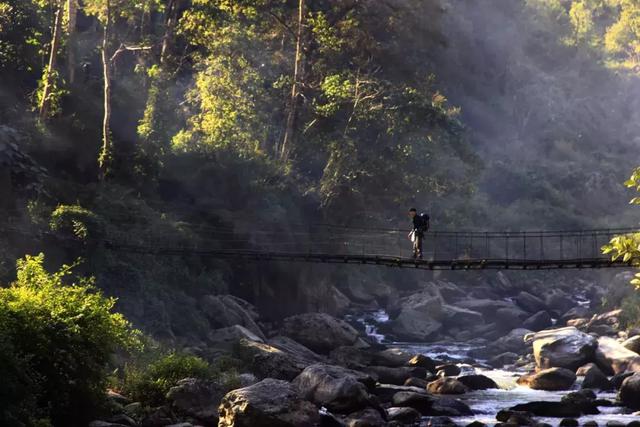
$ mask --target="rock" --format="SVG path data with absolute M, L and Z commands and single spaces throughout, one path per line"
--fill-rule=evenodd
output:
M 584 377 L 590 368 L 598 366 L 594 363 L 587 363 L 576 370 L 576 375 L 578 376 L 582 376 Z
M 315 363 L 324 362 L 325 360 L 324 356 L 319 355 L 303 345 L 288 337 L 280 335 L 269 339 L 268 344 L 286 353 L 299 363 L 307 365 Z
M 169 390 L 166 397 L 173 410 L 178 413 L 190 416 L 206 424 L 215 425 L 218 423 L 218 409 L 220 402 L 225 394 L 223 388 L 217 383 L 200 379 L 191 378 L 187 378 L 179 381 L 176 385 Z
M 486 424 L 479 421 L 474 421 L 466 425 L 466 427 L 487 427 L 487 425 Z
M 467 387 L 468 389 L 473 390 L 499 389 L 499 386 L 495 382 L 495 381 L 488 377 L 483 375 L 465 375 L 457 378 L 457 380 Z
M 498 369 L 502 368 L 506 365 L 511 365 L 515 363 L 519 356 L 515 353 L 511 352 L 505 352 L 493 357 L 486 362 L 491 366 Z
M 213 330 L 208 335 L 208 339 L 210 343 L 210 347 L 217 351 L 228 353 L 232 352 L 241 339 L 263 343 L 264 341 L 257 335 L 245 328 L 239 325 L 235 325 L 230 327 Z
M 437 378 L 431 378 L 428 382 L 426 379 L 420 378 L 412 377 L 407 379 L 403 385 L 406 386 L 416 387 L 424 389 L 426 389 L 427 385 L 429 381 L 432 381 Z
M 326 305 L 325 307 L 327 311 L 337 316 L 341 316 L 346 315 L 351 305 L 350 299 L 334 286 L 330 286 L 327 291 L 326 300 Z
M 396 421 L 405 424 L 411 424 L 415 423 L 420 420 L 421 416 L 420 412 L 412 408 L 408 407 L 391 407 L 387 409 L 387 417 L 389 421 Z
M 509 331 L 518 328 L 522 325 L 523 321 L 529 317 L 529 313 L 515 306 L 507 308 L 501 308 L 496 311 L 495 316 L 495 321 L 497 328 L 503 331 Z
M 549 291 L 545 297 L 545 304 L 548 309 L 557 311 L 559 313 L 565 313 L 569 310 L 575 306 L 574 301 L 564 292 L 558 289 L 554 289 Z
M 118 424 L 122 424 L 131 427 L 137 427 L 137 423 L 133 418 L 128 415 L 123 413 L 124 414 L 116 414 L 109 418 L 109 422 L 115 423 Z
M 544 310 L 541 310 L 531 316 L 524 321 L 522 325 L 523 328 L 533 331 L 539 331 L 548 328 L 552 326 L 552 319 L 548 312 Z
M 260 379 L 271 378 L 290 381 L 300 374 L 304 368 L 309 364 L 302 360 L 296 360 L 290 355 L 275 347 L 263 343 L 241 339 L 236 348 L 236 356 L 246 364 L 248 369 Z
M 128 427 L 127 425 L 98 420 L 94 420 L 96 421 L 92 421 L 89 423 L 89 427 Z
M 230 327 L 235 325 L 239 325 L 244 327 L 263 340 L 265 340 L 265 336 L 256 323 L 257 315 L 255 310 L 251 304 L 239 298 L 229 295 L 208 295 L 201 298 L 199 304 L 201 309 L 208 320 L 212 328 L 217 329 Z
M 321 420 L 316 406 L 309 402 L 302 399 L 296 389 L 290 383 L 280 380 L 266 379 L 258 383 L 248 387 L 231 391 L 223 399 L 219 409 L 220 419 L 218 427 L 304 427 L 317 425 Z
M 481 313 L 467 309 L 446 304 L 442 306 L 442 323 L 446 328 L 459 327 L 467 327 L 471 325 L 480 325 L 484 324 L 484 319 Z
M 392 404 L 397 407 L 406 407 L 413 408 L 421 414 L 426 415 L 430 414 L 432 408 L 435 402 L 435 398 L 423 392 L 401 391 L 394 394 L 392 400 Z
M 594 365 L 587 368 L 584 374 L 584 379 L 581 386 L 583 389 L 604 390 L 611 390 L 612 388 L 611 383 L 607 377 L 597 366 Z
M 568 406 L 575 406 L 580 410 L 582 414 L 592 415 L 600 413 L 597 406 L 598 406 L 595 393 L 591 390 L 584 389 L 578 392 L 569 393 L 561 398 L 561 402 Z
M 459 300 L 467 298 L 468 292 L 462 289 L 457 285 L 453 283 L 445 281 L 439 280 L 437 284 L 438 289 L 444 300 L 448 303 L 454 303 Z
M 537 401 L 516 405 L 510 408 L 511 411 L 527 412 L 536 416 L 566 418 L 573 418 L 581 416 L 582 412 L 578 407 L 561 402 L 541 401 Z
M 595 352 L 596 362 L 606 375 L 607 374 L 612 375 L 624 372 L 631 366 L 640 364 L 640 355 L 626 348 L 614 339 L 609 337 L 600 337 L 598 340 L 598 346 Z
M 624 380 L 634 374 L 633 372 L 626 372 L 619 374 L 615 375 L 610 378 L 610 383 L 614 390 L 619 390 Z
M 509 333 L 495 341 L 490 347 L 494 353 L 498 354 L 508 352 L 520 354 L 527 352 L 529 346 L 524 339 L 526 335 L 532 333 L 531 330 L 523 328 L 517 328 L 510 331 Z
M 142 427 L 162 427 L 173 424 L 177 422 L 171 410 L 167 407 L 160 407 L 151 410 L 143 419 L 141 423 Z
M 372 393 L 377 397 L 379 401 L 386 403 L 392 402 L 393 398 L 396 393 L 402 392 L 406 392 L 426 394 L 426 387 L 402 386 L 387 384 L 377 384 Z
M 640 335 L 636 335 L 629 338 L 621 344 L 625 347 L 625 348 L 636 353 L 640 354 Z
M 618 393 L 618 398 L 623 405 L 631 409 L 636 410 L 640 409 L 640 373 L 634 373 L 634 374 L 625 378 L 622 384 Z
M 368 350 L 352 346 L 342 346 L 331 351 L 329 355 L 329 359 L 336 364 L 342 366 L 349 368 L 349 369 L 362 370 L 366 369 L 370 365 L 375 364 L 374 359 L 374 355 Z
M 566 418 L 562 420 L 561 421 L 559 425 L 561 427 L 579 427 L 579 422 L 575 419 L 570 418 Z
M 444 364 L 436 366 L 435 370 L 436 368 L 437 375 L 442 376 L 455 376 L 460 375 L 461 372 L 461 368 L 457 365 L 452 363 L 450 364 Z
M 412 357 L 407 363 L 408 366 L 415 367 L 420 367 L 424 368 L 433 374 L 437 371 L 436 364 L 434 360 L 422 354 L 419 354 Z
M 481 313 L 485 318 L 494 321 L 496 313 L 499 309 L 508 308 L 506 309 L 516 308 L 515 304 L 502 300 L 480 299 L 469 299 L 456 302 L 456 306 L 462 308 Z
M 473 415 L 473 412 L 467 404 L 458 399 L 447 397 L 440 397 L 435 400 L 430 412 L 430 415 L 435 416 L 453 416 L 451 417 L 468 416 Z
M 427 385 L 427 389 L 430 393 L 437 394 L 463 394 L 467 392 L 468 388 L 461 382 L 454 378 L 445 377 L 431 382 Z
M 428 422 L 425 427 L 457 427 L 457 425 L 454 421 L 447 417 L 441 416 L 437 417 L 432 417 Z
M 351 414 L 347 417 L 346 422 L 347 427 L 386 427 L 387 425 L 386 421 L 378 410 L 372 408 L 368 408 L 361 411 L 356 412 Z
M 587 326 L 587 332 L 599 336 L 617 336 L 617 330 L 612 327 L 612 326 L 604 324 L 597 324 L 595 325 Z
M 581 306 L 576 306 L 563 313 L 561 320 L 568 324 L 571 320 L 575 320 L 580 319 L 587 318 L 591 317 L 591 310 L 585 307 Z
M 373 364 L 381 366 L 396 367 L 407 366 L 409 362 L 414 355 L 403 350 L 398 348 L 389 348 L 372 354 L 368 352 L 373 360 L 368 364 Z
M 515 298 L 516 304 L 520 307 L 526 311 L 530 313 L 535 313 L 546 309 L 546 305 L 543 300 L 525 291 L 521 291 Z
M 442 313 L 443 300 L 437 289 L 429 288 L 421 292 L 402 299 L 398 302 L 400 309 L 398 316 L 391 322 L 391 330 L 398 338 L 409 341 L 425 341 L 434 336 L 441 330 L 442 326 L 440 319 L 442 319 Z
M 597 344 L 597 340 L 593 337 L 578 330 L 574 327 L 563 327 L 565 328 L 552 329 L 539 332 L 524 338 L 533 342 L 533 351 L 537 366 L 541 369 L 553 367 L 560 367 L 574 370 L 588 362 L 592 361 L 594 357 Z
M 549 368 L 538 372 L 522 376 L 517 380 L 518 384 L 527 386 L 533 389 L 553 391 L 558 390 L 569 390 L 576 380 L 576 376 L 574 372 L 564 368 Z
M 379 382 L 388 384 L 403 385 L 409 378 L 414 377 L 425 378 L 427 374 L 427 369 L 416 367 L 399 367 L 395 368 L 379 366 L 369 366 L 365 371 L 370 372 L 377 376 Z
M 363 409 L 368 406 L 375 406 L 368 392 L 366 384 L 372 389 L 376 381 L 371 377 L 364 374 L 341 367 L 323 364 L 315 364 L 308 367 L 293 381 L 293 385 L 299 390 L 302 397 L 328 409 L 333 412 L 346 414 Z
M 358 332 L 346 322 L 323 313 L 305 313 L 286 318 L 283 323 L 282 334 L 290 338 L 312 350 L 321 354 L 327 354 L 332 350 L 341 346 L 350 346 L 355 344 L 358 340 Z

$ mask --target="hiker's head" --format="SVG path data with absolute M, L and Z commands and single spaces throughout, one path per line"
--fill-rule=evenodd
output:
M 410 208 L 409 211 L 409 216 L 412 218 L 416 216 L 417 214 L 417 209 L 415 208 Z

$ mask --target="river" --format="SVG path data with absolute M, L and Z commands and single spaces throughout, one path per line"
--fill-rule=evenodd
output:
M 522 370 L 508 370 L 487 368 L 483 360 L 476 360 L 474 364 L 467 353 L 477 347 L 473 343 L 445 342 L 423 343 L 389 342 L 378 330 L 378 325 L 388 321 L 389 317 L 383 309 L 362 314 L 349 320 L 362 324 L 368 336 L 380 343 L 403 349 L 414 354 L 423 354 L 437 360 L 457 363 L 462 368 L 462 375 L 473 373 L 482 374 L 494 380 L 502 388 L 479 391 L 473 391 L 456 397 L 463 401 L 470 406 L 475 415 L 468 417 L 457 417 L 451 418 L 458 424 L 463 426 L 474 421 L 478 421 L 491 425 L 496 423 L 495 415 L 502 409 L 508 408 L 518 404 L 536 401 L 559 401 L 561 397 L 571 391 L 540 391 L 521 386 L 516 383 L 517 378 L 526 372 Z M 618 406 L 598 407 L 602 414 L 585 416 L 578 419 L 581 426 L 588 421 L 595 421 L 601 426 L 616 422 L 627 424 L 632 421 L 640 420 L 640 416 L 631 414 L 625 414 L 625 409 Z M 537 422 L 544 422 L 554 426 L 559 425 L 561 418 L 552 418 L 536 417 Z M 615 402 L 615 393 L 598 393 L 598 398 Z M 578 381 L 574 385 L 574 390 L 579 390 L 582 377 L 578 377 Z

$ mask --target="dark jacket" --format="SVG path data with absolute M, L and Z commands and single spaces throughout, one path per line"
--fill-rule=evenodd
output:
M 427 214 L 423 213 L 422 214 L 416 215 L 413 219 L 413 231 L 414 231 L 419 235 L 423 235 L 429 228 L 429 217 Z

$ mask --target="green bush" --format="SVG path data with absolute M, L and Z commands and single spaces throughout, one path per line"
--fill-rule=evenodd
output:
M 125 395 L 134 400 L 149 406 L 157 406 L 164 403 L 167 392 L 180 380 L 187 377 L 208 379 L 213 377 L 214 372 L 206 361 L 196 356 L 173 352 L 157 357 L 145 366 L 145 357 L 135 363 L 128 365 L 125 370 L 122 388 Z
M 58 273 L 48 273 L 43 266 L 45 256 L 28 256 L 17 262 L 17 280 L 10 287 L 0 289 L 0 338 L 2 361 L 1 375 L 4 391 L 20 403 L 22 394 L 30 397 L 17 407 L 3 398 L 0 425 L 33 425 L 33 416 L 51 419 L 53 425 L 68 426 L 85 425 L 103 402 L 107 376 L 107 367 L 113 354 L 120 349 L 131 349 L 139 344 L 139 335 L 122 315 L 113 312 L 115 300 L 104 296 L 94 288 L 92 279 L 80 278 L 74 283 L 66 284 L 71 274 L 72 267 L 64 265 Z M 14 419 L 14 424 L 2 422 Z
M 66 232 L 81 240 L 85 240 L 90 237 L 96 238 L 102 235 L 104 226 L 101 220 L 92 212 L 78 205 L 59 205 L 51 214 L 50 225 L 51 229 L 55 231 Z

